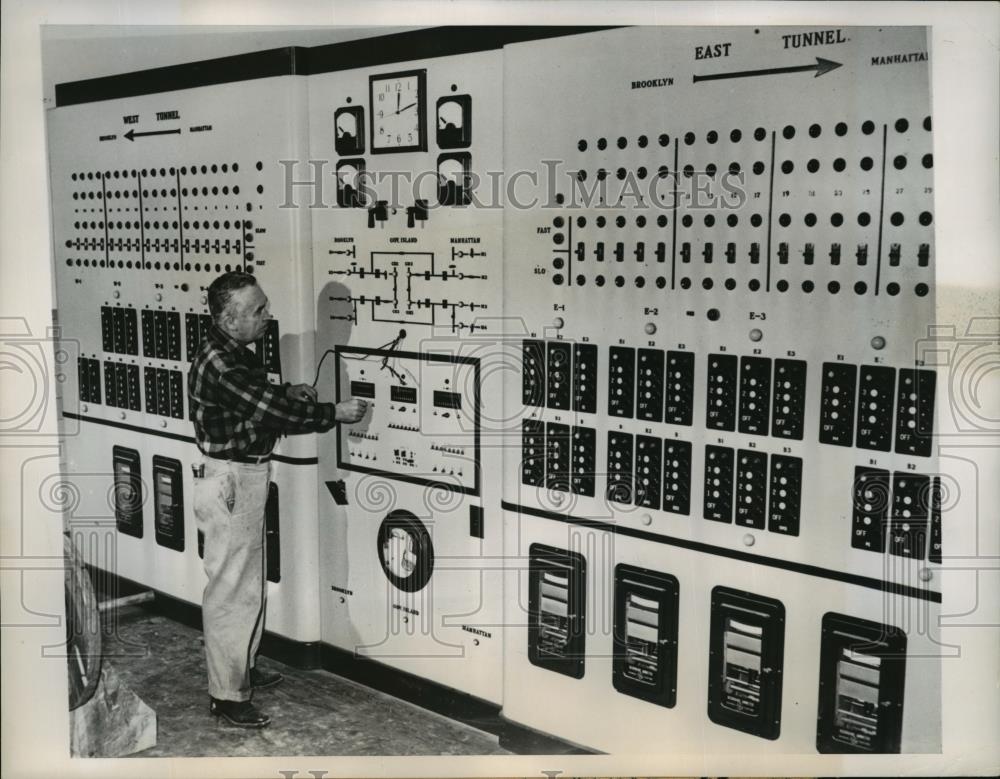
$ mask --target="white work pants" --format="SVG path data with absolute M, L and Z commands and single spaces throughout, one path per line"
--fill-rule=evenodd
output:
M 198 527 L 204 534 L 204 568 L 209 580 L 203 592 L 203 626 L 210 696 L 219 700 L 247 701 L 252 696 L 248 670 L 253 665 L 263 632 L 266 606 L 266 586 L 265 510 L 270 474 L 270 463 L 248 464 L 206 458 L 204 477 L 195 479 L 193 501 Z

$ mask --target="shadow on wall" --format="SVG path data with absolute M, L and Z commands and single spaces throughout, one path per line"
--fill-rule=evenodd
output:
M 337 468 L 337 427 L 329 432 L 318 436 L 317 449 L 318 458 L 320 543 L 320 570 L 331 580 L 322 582 L 324 591 L 331 584 L 346 586 L 350 579 L 348 523 L 351 519 L 353 496 L 347 495 L 348 505 L 338 506 L 325 483 L 345 478 L 346 474 Z M 338 379 L 342 388 L 347 387 L 350 378 L 345 367 L 337 364 L 332 350 L 324 359 L 324 351 L 350 343 L 353 326 L 353 304 L 346 300 L 350 290 L 339 282 L 330 282 L 321 289 L 316 300 L 316 362 L 320 369 L 316 383 L 319 399 L 324 402 L 335 402 L 337 398 L 336 388 Z M 352 623 L 348 615 L 338 612 L 336 616 L 341 631 Z M 361 643 L 360 635 L 354 634 L 349 641 L 355 646 Z M 369 416 L 355 427 L 365 428 Z M 323 615 L 329 615 L 328 609 L 324 606 Z M 340 637 L 337 642 L 343 646 L 344 638 Z M 349 396 L 346 392 L 342 392 L 343 399 Z
M 329 282 L 321 289 L 316 302 L 316 363 L 322 362 L 316 385 L 320 400 L 326 402 L 336 402 L 336 384 L 340 381 L 342 399 L 349 397 L 348 389 L 350 377 L 343 363 L 338 366 L 332 351 L 324 357 L 324 351 L 349 344 L 352 335 L 354 306 L 347 298 L 351 291 L 340 282 Z M 329 433 L 319 436 L 318 451 L 321 478 L 328 480 L 343 477 L 336 469 L 337 457 L 337 439 L 336 428 Z M 367 420 L 362 420 L 356 427 L 364 429 Z

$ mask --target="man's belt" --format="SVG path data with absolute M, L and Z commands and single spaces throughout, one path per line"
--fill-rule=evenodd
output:
M 271 459 L 271 454 L 250 455 L 242 454 L 216 454 L 206 453 L 208 457 L 219 460 L 229 461 L 246 464 L 259 464 L 267 462 Z

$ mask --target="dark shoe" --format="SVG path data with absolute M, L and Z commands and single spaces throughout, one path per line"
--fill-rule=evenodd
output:
M 222 717 L 234 726 L 248 728 L 262 728 L 268 726 L 271 720 L 269 716 L 261 712 L 249 701 L 236 701 L 222 700 L 211 698 L 210 709 L 211 713 L 217 717 Z
M 250 669 L 250 678 L 251 686 L 255 689 L 264 689 L 274 686 L 283 681 L 283 674 L 276 672 L 270 672 L 254 667 Z

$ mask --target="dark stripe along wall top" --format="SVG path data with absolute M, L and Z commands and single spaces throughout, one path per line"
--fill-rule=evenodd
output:
M 287 75 L 308 75 L 500 48 L 508 44 L 599 31 L 610 27 L 457 26 L 422 29 L 313 47 L 285 47 L 59 84 L 55 88 L 57 107 L 198 87 Z

